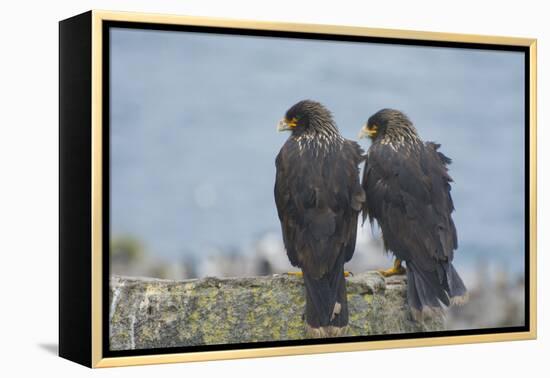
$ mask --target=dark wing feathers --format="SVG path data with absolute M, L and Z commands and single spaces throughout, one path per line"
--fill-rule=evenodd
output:
M 364 199 L 364 194 L 358 179 L 358 166 L 362 158 L 362 150 L 356 142 L 345 141 L 342 149 L 333 149 L 323 152 L 312 148 L 300 150 L 298 144 L 293 138 L 289 138 L 278 155 L 276 161 L 276 179 L 274 191 L 278 214 L 281 223 L 284 243 L 291 264 L 299 267 L 314 277 L 320 277 L 331 269 L 343 252 L 346 262 L 352 257 L 355 246 L 357 226 L 357 217 Z
M 367 199 L 363 207 L 363 219 L 368 216 L 371 222 L 376 219 L 381 228 L 386 249 L 392 251 L 400 259 L 413 261 L 424 270 L 434 271 L 440 261 L 452 261 L 454 251 L 457 247 L 456 231 L 451 215 L 454 209 L 450 192 L 451 178 L 448 174 L 446 165 L 450 163 L 450 159 L 438 151 L 439 145 L 430 142 L 423 144 L 419 144 L 415 147 L 404 145 L 397 147 L 386 144 L 376 143 L 371 146 L 367 155 L 362 183 Z

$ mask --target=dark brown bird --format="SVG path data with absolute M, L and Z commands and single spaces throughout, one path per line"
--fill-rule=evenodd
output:
M 363 207 L 363 222 L 367 216 L 372 224 L 375 219 L 381 229 L 385 248 L 397 257 L 393 268 L 383 272 L 385 276 L 405 273 L 400 262 L 405 261 L 407 276 L 407 296 L 413 315 L 417 320 L 442 310 L 442 305 L 461 304 L 467 300 L 467 291 L 452 263 L 455 251 L 458 245 L 456 228 L 451 215 L 454 209 L 451 193 L 451 180 L 447 167 L 452 161 L 438 150 L 440 145 L 430 142 L 423 142 L 409 118 L 398 110 L 384 109 L 371 116 L 361 131 L 360 137 L 368 136 L 373 142 L 367 152 L 362 182 L 366 197 Z
M 276 159 L 276 179 L 274 193 L 285 247 L 291 264 L 301 268 L 305 285 L 306 301 L 305 317 L 309 337 L 339 336 L 343 334 L 348 322 L 348 312 L 344 264 L 351 259 L 355 248 L 358 216 L 364 200 L 364 193 L 360 185 L 358 166 L 362 160 L 362 150 L 356 142 L 344 139 L 339 132 L 330 112 L 318 102 L 306 100 L 297 103 L 289 109 L 278 127 L 278 131 L 289 130 L 291 134 L 281 149 Z

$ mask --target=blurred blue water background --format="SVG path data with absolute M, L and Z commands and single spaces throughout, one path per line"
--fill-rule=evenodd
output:
M 113 29 L 111 35 L 111 235 L 135 235 L 146 247 L 148 254 L 168 262 L 188 257 L 200 259 L 208 253 L 252 253 L 249 247 L 265 233 L 280 233 L 273 195 L 275 157 L 288 135 L 275 133 L 276 123 L 293 103 L 306 98 L 320 101 L 331 110 L 343 135 L 354 140 L 361 126 L 371 114 L 384 107 L 400 108 L 412 119 L 423 139 L 441 142 L 443 152 L 453 159 L 450 172 L 455 181 L 452 191 L 456 209 L 454 216 L 460 243 L 455 262 L 459 269 L 470 270 L 481 260 L 502 265 L 507 271 L 520 272 L 524 270 L 524 62 L 522 53 L 460 49 L 214 35 L 162 31 Z

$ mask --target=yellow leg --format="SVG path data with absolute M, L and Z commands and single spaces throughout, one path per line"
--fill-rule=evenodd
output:
M 379 270 L 379 274 L 380 272 L 384 277 L 388 277 L 396 275 L 400 275 L 405 274 L 406 270 L 405 269 L 402 265 L 402 261 L 398 259 L 395 259 L 393 267 L 387 270 Z
M 287 276 L 288 275 L 299 277 L 302 277 L 303 275 L 304 274 L 300 271 L 296 271 L 294 272 L 287 272 Z M 353 276 L 353 273 L 348 271 L 344 271 L 344 277 L 348 277 Z
M 303 275 L 304 274 L 300 271 L 301 272 L 287 272 L 287 275 L 299 277 L 302 277 Z

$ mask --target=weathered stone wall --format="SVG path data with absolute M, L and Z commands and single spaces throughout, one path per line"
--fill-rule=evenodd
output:
M 146 278 L 112 277 L 110 284 L 110 341 L 112 350 L 119 350 L 249 342 L 300 339 L 306 337 L 303 318 L 304 306 L 304 289 L 302 278 L 286 275 L 275 275 L 264 277 L 234 278 L 227 279 L 209 278 L 194 280 L 174 281 Z M 406 304 L 405 276 L 392 277 L 386 280 L 376 272 L 369 272 L 349 277 L 347 284 L 350 320 L 347 336 L 415 332 L 442 329 L 444 319 L 438 318 L 420 324 L 411 320 L 410 312 Z

